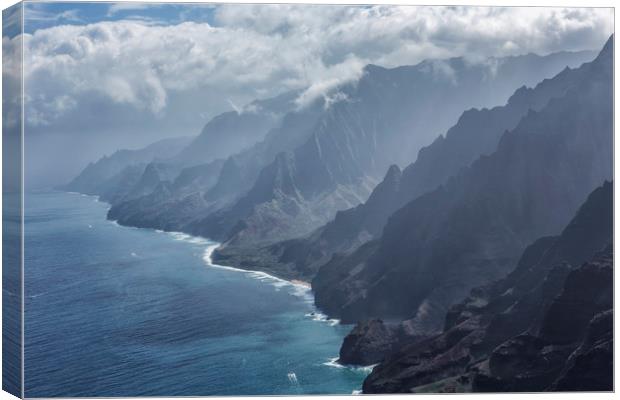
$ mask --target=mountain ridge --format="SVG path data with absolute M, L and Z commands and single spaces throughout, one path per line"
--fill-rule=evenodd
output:
M 516 125 L 529 109 L 541 109 L 551 98 L 563 95 L 580 73 L 578 69 L 565 68 L 552 78 L 545 79 L 532 88 L 521 86 L 509 98 L 504 106 L 497 106 L 490 109 L 470 109 L 463 112 L 455 125 L 439 136 L 429 145 L 420 149 L 417 160 L 407 166 L 400 174 L 398 187 L 386 181 L 393 180 L 395 171 L 400 169 L 395 165 L 389 168 L 383 183 L 374 188 L 367 201 L 353 208 L 336 212 L 334 219 L 305 237 L 293 238 L 266 247 L 262 246 L 254 249 L 252 254 L 247 250 L 220 248 L 214 255 L 217 260 L 239 266 L 245 263 L 254 263 L 277 272 L 292 275 L 298 270 L 304 276 L 308 276 L 337 252 L 344 253 L 352 251 L 367 241 L 380 235 L 389 215 L 409 201 L 441 184 L 474 161 L 477 156 L 494 151 L 502 134 Z M 374 66 L 376 70 L 387 71 L 383 68 Z
M 611 307 L 611 251 L 610 246 L 613 236 L 613 184 L 606 182 L 591 193 L 568 225 L 557 236 L 540 238 L 527 247 L 512 272 L 498 281 L 473 289 L 467 298 L 454 306 L 447 315 L 442 332 L 425 340 L 402 345 L 399 350 L 387 355 L 385 360 L 369 375 L 364 384 L 364 391 L 370 393 L 445 391 L 542 391 L 571 385 L 576 390 L 611 390 L 611 384 L 603 381 L 611 376 L 611 364 L 604 361 L 612 355 L 608 348 L 602 361 L 594 361 L 593 365 L 600 374 L 598 381 L 589 382 L 582 370 L 569 384 L 563 377 L 576 367 L 571 360 L 588 352 L 588 326 L 606 317 L 598 314 Z M 591 295 L 584 296 L 582 291 L 599 292 L 600 300 Z M 581 314 L 578 319 L 565 319 L 567 314 Z M 540 353 L 541 345 L 550 346 L 548 353 Z M 548 362 L 533 361 L 547 356 Z M 604 331 L 611 332 L 611 325 L 605 325 Z
M 481 157 L 467 169 L 444 185 L 410 202 L 390 217 L 370 256 L 360 258 L 354 253 L 344 258 L 334 259 L 321 267 L 313 282 L 317 305 L 331 315 L 350 322 L 371 317 L 388 318 L 412 318 L 416 313 L 420 332 L 433 332 L 440 328 L 441 315 L 453 301 L 465 295 L 467 290 L 488 279 L 500 278 L 529 241 L 561 229 L 588 193 L 603 180 L 611 178 L 611 75 L 611 46 L 609 42 L 595 61 L 583 67 L 590 76 L 561 97 L 553 99 L 539 112 L 529 111 L 514 130 L 504 133 L 494 154 Z M 443 271 L 430 271 L 441 264 Z M 554 209 L 548 209 L 547 204 L 555 204 Z

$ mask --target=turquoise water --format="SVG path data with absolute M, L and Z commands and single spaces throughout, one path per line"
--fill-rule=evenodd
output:
M 26 195 L 25 213 L 25 367 L 26 397 L 77 396 L 163 396 L 305 394 L 349 394 L 360 387 L 367 370 L 341 367 L 333 362 L 343 338 L 350 329 L 313 313 L 312 297 L 307 289 L 259 273 L 243 272 L 214 267 L 208 263 L 209 241 L 177 233 L 168 233 L 119 226 L 105 219 L 108 206 L 91 197 L 67 193 L 52 192 Z

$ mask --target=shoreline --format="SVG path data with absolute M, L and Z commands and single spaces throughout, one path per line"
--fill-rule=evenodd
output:
M 242 272 L 254 274 L 279 282 L 285 283 L 306 290 L 311 293 L 311 286 L 309 282 L 295 279 L 289 280 L 276 276 L 260 270 L 252 270 L 217 264 L 212 259 L 213 252 L 222 244 L 218 242 L 214 242 L 209 239 L 200 238 L 209 241 L 213 244 L 207 246 L 203 254 L 203 259 L 207 266 L 238 272 Z M 314 297 L 312 294 L 312 301 L 314 306 Z M 191 234 L 187 236 L 194 237 Z
M 212 259 L 213 252 L 222 244 L 202 237 L 196 236 L 181 232 L 173 231 L 156 230 L 154 232 L 170 234 L 176 240 L 185 240 L 197 244 L 196 240 L 209 242 L 204 250 L 202 258 L 207 267 L 242 273 L 251 278 L 263 281 L 271 281 L 276 287 L 289 286 L 295 289 L 291 295 L 303 298 L 312 308 L 312 310 L 304 316 L 314 321 L 326 323 L 331 326 L 342 325 L 339 319 L 331 318 L 316 307 L 310 283 L 300 280 L 287 280 L 260 270 L 253 270 L 233 267 L 214 263 Z M 118 227 L 123 225 L 117 223 Z
M 212 257 L 215 250 L 222 244 L 212 240 L 201 236 L 197 236 L 187 233 L 179 231 L 167 231 L 155 228 L 145 228 L 134 226 L 120 224 L 117 220 L 108 219 L 106 214 L 105 220 L 119 227 L 150 230 L 156 233 L 162 233 L 167 234 L 175 240 L 186 241 L 195 244 L 202 244 L 198 242 L 203 242 L 207 246 L 204 250 L 202 258 L 207 266 L 236 272 L 242 272 L 260 280 L 267 279 L 282 285 L 288 285 L 293 287 L 299 291 L 295 294 L 303 298 L 304 296 L 314 309 L 308 316 L 317 321 L 326 322 L 332 325 L 340 325 L 340 320 L 332 318 L 321 312 L 316 306 L 314 302 L 314 296 L 312 292 L 311 283 L 303 280 L 295 279 L 288 280 L 271 274 L 264 271 L 247 269 L 218 264 L 214 262 Z M 93 198 L 97 203 L 104 203 L 109 206 L 108 210 L 112 205 L 106 201 L 101 201 L 100 196 L 70 191 L 56 190 L 52 191 Z
M 137 229 L 144 229 L 153 231 L 157 233 L 165 233 L 174 236 L 185 235 L 187 239 L 195 241 L 200 240 L 206 241 L 210 243 L 205 250 L 203 255 L 203 259 L 208 265 L 216 268 L 225 269 L 238 272 L 245 272 L 263 275 L 264 277 L 285 283 L 311 290 L 311 283 L 298 279 L 287 279 L 259 270 L 253 270 L 217 264 L 212 259 L 213 252 L 222 244 L 211 239 L 200 236 L 193 235 L 182 231 L 167 231 L 156 228 L 148 228 L 121 224 L 116 220 L 108 219 L 106 215 L 105 220 L 118 226 L 123 227 Z M 71 191 L 66 191 L 55 189 L 51 192 L 58 192 L 81 196 L 82 197 L 92 197 L 97 202 L 106 204 L 112 206 L 109 202 L 101 200 L 99 195 L 94 195 Z
M 106 214 L 105 221 L 109 222 L 119 227 L 134 229 L 141 229 L 150 230 L 156 233 L 166 234 L 174 240 L 183 241 L 198 245 L 199 244 L 206 244 L 202 258 L 207 267 L 216 268 L 236 272 L 246 273 L 250 278 L 262 280 L 268 280 L 295 288 L 298 292 L 290 294 L 295 296 L 304 297 L 311 306 L 313 310 L 304 316 L 314 321 L 326 323 L 331 326 L 342 325 L 339 319 L 330 318 L 316 307 L 312 290 L 311 283 L 303 280 L 295 279 L 288 280 L 268 273 L 263 271 L 246 269 L 223 265 L 214 263 L 212 257 L 214 252 L 221 244 L 210 239 L 178 231 L 166 231 L 155 228 L 143 228 L 127 225 L 123 225 L 114 220 L 108 219 Z M 334 357 L 323 363 L 323 365 L 334 368 L 345 368 L 357 372 L 369 373 L 376 365 L 365 366 L 361 365 L 348 365 L 339 363 L 339 357 Z M 104 203 L 111 207 L 110 203 L 106 201 L 101 201 L 99 195 L 90 195 L 77 192 L 63 192 L 70 194 L 78 195 L 82 197 L 92 197 L 97 203 Z
M 306 281 L 295 279 L 293 279 L 289 282 L 300 285 L 305 286 L 310 289 L 311 289 L 311 283 Z
M 125 288 L 125 276 L 131 284 L 139 284 L 139 290 L 155 300 L 150 311 L 157 317 L 176 311 L 166 305 L 171 303 L 166 291 L 159 291 L 160 282 L 149 278 L 153 276 L 166 278 L 168 282 L 173 282 L 169 289 L 174 295 L 194 301 L 195 292 L 200 293 L 198 299 L 206 299 L 193 304 L 205 304 L 200 313 L 209 313 L 213 310 L 218 319 L 221 314 L 224 321 L 222 326 L 231 326 L 230 334 L 227 327 L 223 337 L 231 336 L 231 342 L 224 343 L 240 353 L 246 351 L 245 342 L 237 341 L 236 335 L 243 338 L 245 331 L 240 334 L 234 330 L 237 321 L 248 321 L 246 314 L 238 312 L 236 306 L 246 309 L 257 305 L 257 313 L 248 314 L 252 322 L 255 314 L 266 327 L 260 334 L 268 338 L 274 335 L 281 336 L 270 326 L 272 317 L 278 330 L 292 332 L 291 339 L 286 341 L 297 347 L 286 351 L 262 349 L 260 361 L 269 367 L 271 359 L 279 361 L 282 354 L 294 354 L 294 367 L 287 367 L 289 372 L 297 372 L 300 379 L 306 379 L 299 372 L 312 371 L 313 376 L 324 376 L 328 379 L 344 377 L 342 384 L 345 390 L 333 392 L 345 394 L 360 388 L 365 375 L 354 376 L 338 372 L 323 363 L 328 362 L 336 355 L 347 328 L 332 327 L 324 322 L 317 325 L 310 315 L 318 311 L 306 298 L 311 300 L 309 283 L 287 281 L 269 274 L 226 266 L 224 262 L 212 262 L 210 256 L 221 244 L 204 238 L 175 231 L 168 231 L 146 228 L 140 233 L 141 228 L 124 225 L 105 217 L 109 204 L 104 201 L 97 201 L 99 196 L 76 193 L 57 192 L 47 196 L 37 196 L 37 203 L 45 210 L 58 204 L 65 206 L 58 214 L 59 226 L 52 229 L 64 229 L 63 215 L 74 216 L 70 210 L 79 210 L 71 222 L 81 231 L 91 224 L 94 229 L 85 235 L 100 238 L 113 237 L 114 241 L 99 241 L 105 250 L 105 259 L 112 263 L 126 259 L 128 264 L 136 264 L 135 268 L 122 268 L 121 282 Z M 171 346 L 179 344 L 180 351 L 185 351 L 183 338 L 175 338 L 176 329 L 166 329 L 170 339 L 167 343 Z M 196 331 L 201 333 L 205 322 L 213 319 L 193 318 L 194 312 L 189 309 L 187 321 L 197 326 Z M 103 266 L 101 270 L 107 273 L 101 277 L 101 284 L 116 284 L 115 272 Z M 237 276 L 225 271 L 209 270 L 212 267 L 245 273 Z M 129 304 L 140 304 L 141 297 L 128 296 Z M 134 320 L 128 312 L 128 327 L 140 323 L 139 319 Z M 234 304 L 230 317 L 219 310 L 228 311 L 228 303 Z M 213 354 L 219 354 L 221 345 L 215 341 Z M 248 328 L 248 335 L 254 340 L 256 330 Z M 67 247 L 77 254 L 83 246 Z M 68 262 L 65 269 L 70 273 L 76 269 Z M 137 261 L 131 258 L 133 250 L 139 254 Z M 266 304 L 274 303 L 273 308 L 263 308 L 262 301 Z M 274 363 L 274 370 L 280 371 L 281 363 Z M 108 305 L 96 301 L 94 307 Z M 213 327 L 219 335 L 220 328 L 219 324 Z M 307 351 L 313 355 L 310 359 L 303 354 Z M 225 288 L 221 292 L 210 284 Z M 113 296 L 115 302 L 126 300 Z M 320 369 L 315 373 L 313 368 L 316 364 Z M 196 360 L 204 354 L 197 352 Z M 218 300 L 211 303 L 207 301 L 213 298 Z M 158 356 L 159 348 L 153 351 Z M 212 327 L 206 326 L 206 333 Z M 39 298 L 38 304 L 45 303 Z M 253 346 L 248 351 L 254 352 Z

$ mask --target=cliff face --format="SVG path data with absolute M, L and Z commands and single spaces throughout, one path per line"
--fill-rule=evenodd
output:
M 282 116 L 277 126 L 269 131 L 263 140 L 247 149 L 237 148 L 237 153 L 225 159 L 218 159 L 202 164 L 187 166 L 188 161 L 179 155 L 172 158 L 168 165 L 177 167 L 177 174 L 161 180 L 162 184 L 169 186 L 165 196 L 155 185 L 150 192 L 146 191 L 140 196 L 117 196 L 108 217 L 121 223 L 141 227 L 149 227 L 167 230 L 172 229 L 200 235 L 193 226 L 207 216 L 220 211 L 235 204 L 257 178 L 262 167 L 268 164 L 278 153 L 296 147 L 314 125 L 323 107 L 323 101 L 319 99 L 303 110 L 293 110 Z M 194 142 L 201 142 L 215 133 L 225 135 L 226 132 L 215 131 L 217 124 L 209 127 L 208 135 L 202 134 Z M 202 143 L 191 143 L 181 154 L 191 150 L 193 154 L 208 144 Z M 223 218 L 219 223 L 209 226 L 214 232 L 218 232 L 217 226 L 223 226 L 228 220 Z M 214 234 L 208 237 L 219 239 L 218 235 Z M 269 102 L 264 99 L 261 103 Z M 241 117 L 234 117 L 235 121 Z
M 368 65 L 359 81 L 341 86 L 301 107 L 295 100 L 300 93 L 291 92 L 272 99 L 255 101 L 238 112 L 223 113 L 210 121 L 199 135 L 165 162 L 176 169 L 175 174 L 150 180 L 151 184 L 143 186 L 151 171 L 144 168 L 151 160 L 144 161 L 141 174 L 134 164 L 118 171 L 105 190 L 106 198 L 113 206 L 109 216 L 123 224 L 181 230 L 228 242 L 218 255 L 233 263 L 261 262 L 275 260 L 279 248 L 291 258 L 297 250 L 278 245 L 276 250 L 262 248 L 266 245 L 306 235 L 332 219 L 337 211 L 351 208 L 365 201 L 378 181 L 391 164 L 406 164 L 420 147 L 454 123 L 463 109 L 501 103 L 521 84 L 531 85 L 569 65 L 577 65 L 593 56 L 590 52 L 552 54 L 542 57 L 531 55 L 493 59 L 474 64 L 461 58 L 425 61 L 417 65 L 389 69 Z M 363 219 L 363 229 L 358 229 L 335 246 L 341 250 L 350 250 L 378 232 L 389 214 L 403 203 L 395 189 L 389 189 L 392 181 L 380 186 L 386 193 L 373 196 Z M 320 261 L 310 257 L 304 269 L 316 271 Z M 288 175 L 290 192 L 279 187 L 282 174 Z M 342 228 L 327 229 L 326 238 L 340 235 Z M 439 108 L 443 118 L 427 118 Z M 333 249 L 329 249 L 316 252 L 330 255 Z M 248 253 L 261 253 L 259 257 L 246 257 Z M 176 177 L 182 178 L 183 186 L 175 183 Z
M 559 295 L 551 301 L 539 324 L 534 324 L 529 331 L 507 340 L 492 351 L 486 364 L 481 364 L 472 378 L 472 391 L 526 391 L 565 390 L 572 386 L 576 390 L 612 390 L 612 363 L 613 355 L 611 343 L 612 327 L 611 316 L 613 304 L 612 288 L 613 256 L 611 252 L 607 252 L 569 272 Z M 582 363 L 587 363 L 592 370 L 585 373 Z
M 337 212 L 334 219 L 305 237 L 288 240 L 257 250 L 261 253 L 261 257 L 254 257 L 253 261 L 268 268 L 273 268 L 273 263 L 280 263 L 279 269 L 287 268 L 302 271 L 317 271 L 320 266 L 326 263 L 333 254 L 351 252 L 367 241 L 380 236 L 389 216 L 408 202 L 423 194 L 436 188 L 468 166 L 480 156 L 490 154 L 496 149 L 502 134 L 515 128 L 520 120 L 531 110 L 538 111 L 552 99 L 563 95 L 580 82 L 584 74 L 583 69 L 565 69 L 552 78 L 543 80 L 533 88 L 521 87 L 510 97 L 505 105 L 487 109 L 472 109 L 465 111 L 454 125 L 430 144 L 419 151 L 417 159 L 402 171 L 395 165 L 390 167 L 382 182 L 374 188 L 367 201 L 355 207 Z M 233 252 L 223 249 L 220 256 L 228 262 L 236 262 Z
M 198 223 L 194 231 L 227 242 L 215 255 L 220 261 L 239 266 L 248 263 L 273 271 L 297 271 L 305 277 L 311 276 L 336 252 L 346 252 L 379 235 L 389 215 L 410 200 L 440 184 L 481 155 L 492 152 L 506 129 L 513 128 L 528 109 L 539 109 L 551 98 L 562 95 L 574 82 L 575 70 L 566 69 L 556 78 L 543 81 L 534 89 L 520 88 L 509 100 L 506 106 L 491 109 L 471 110 L 462 115 L 455 126 L 429 146 L 421 150 L 417 161 L 401 172 L 397 166 L 388 167 L 390 163 L 408 161 L 413 153 L 402 154 L 403 149 L 418 148 L 428 135 L 448 128 L 447 121 L 454 121 L 465 105 L 484 104 L 490 98 L 483 68 L 466 66 L 460 58 L 445 61 L 455 72 L 456 82 L 438 78 L 431 74 L 437 63 L 426 62 L 414 67 L 404 67 L 391 70 L 370 66 L 356 87 L 342 89 L 344 100 L 332 105 L 321 119 L 309 140 L 290 154 L 291 180 L 297 191 L 295 196 L 275 196 L 257 201 L 248 201 L 250 196 L 244 196 L 238 204 Z M 550 66 L 553 62 L 536 58 L 526 57 L 501 61 L 505 69 L 492 82 L 505 90 L 511 86 L 506 81 L 514 82 L 505 73 L 517 64 L 524 68 L 519 74 L 523 77 L 533 64 Z M 369 197 L 369 186 L 387 168 L 384 182 L 376 187 Z M 434 126 L 427 115 L 440 109 L 443 116 Z M 256 181 L 251 191 L 255 191 L 265 183 Z M 469 90 L 468 96 L 476 99 L 473 104 L 463 96 Z M 336 216 L 323 227 L 316 227 Z
M 412 319 L 417 324 L 420 334 L 440 331 L 447 309 L 474 287 L 505 275 L 516 261 L 526 245 L 537 238 L 558 232 L 570 219 L 590 191 L 612 176 L 612 142 L 611 46 L 609 42 L 596 60 L 581 67 L 575 81 L 563 95 L 553 99 L 538 112 L 530 111 L 513 130 L 505 133 L 500 140 L 496 151 L 490 155 L 481 157 L 470 167 L 441 187 L 408 203 L 390 217 L 380 238 L 346 257 L 335 257 L 321 268 L 313 282 L 317 305 L 332 315 L 349 322 L 375 317 Z
M 524 391 L 565 390 L 570 387 L 576 390 L 611 390 L 612 367 L 611 326 L 613 256 L 610 244 L 613 239 L 613 185 L 606 183 L 594 191 L 559 236 L 540 238 L 524 251 L 515 269 L 506 277 L 494 283 L 474 289 L 465 300 L 451 308 L 446 318 L 443 332 L 422 342 L 405 345 L 375 368 L 364 384 L 364 392 L 371 393 L 441 391 Z
M 371 320 L 358 323 L 353 329 L 345 338 L 340 349 L 338 362 L 342 364 L 361 365 L 373 365 L 378 363 L 396 353 L 403 345 L 420 342 L 426 337 L 417 336 L 410 328 L 407 322 L 391 323 L 380 320 Z
M 160 148 L 163 153 L 121 153 L 90 166 L 69 186 L 84 193 L 97 194 L 113 205 L 107 217 L 126 225 L 189 232 L 225 242 L 213 257 L 221 264 L 267 271 L 283 278 L 311 280 L 317 306 L 346 323 L 359 322 L 341 346 L 340 362 L 355 364 L 379 364 L 363 385 L 366 392 L 604 389 L 608 388 L 611 347 L 611 248 L 612 226 L 611 183 L 591 191 L 612 177 L 612 39 L 594 60 L 575 69 L 568 68 L 530 89 L 517 86 L 534 83 L 590 56 L 583 54 L 532 55 L 493 60 L 499 67 L 491 77 L 485 64 L 471 64 L 462 59 L 424 61 L 418 65 L 388 69 L 368 65 L 358 83 L 344 85 L 303 107 L 293 107 L 289 97 L 264 103 L 284 114 L 224 113 L 209 123 L 201 135 L 182 151 Z M 447 130 L 446 134 L 420 150 L 415 162 L 400 170 L 423 145 Z M 246 139 L 236 141 L 218 134 L 234 131 Z M 501 103 L 513 92 L 504 107 L 462 110 Z M 220 158 L 209 145 L 219 142 L 224 150 Z

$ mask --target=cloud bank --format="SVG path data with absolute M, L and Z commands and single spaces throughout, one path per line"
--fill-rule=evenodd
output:
M 33 126 L 51 125 L 83 104 L 85 97 L 97 97 L 101 101 L 145 111 L 156 118 L 166 114 L 171 94 L 204 88 L 203 97 L 218 97 L 221 101 L 220 110 L 229 107 L 227 98 L 238 104 L 291 89 L 310 87 L 306 96 L 319 94 L 328 88 L 359 76 L 364 65 L 371 63 L 387 66 L 417 63 L 427 58 L 442 58 L 464 55 L 473 59 L 531 52 L 544 53 L 561 50 L 593 49 L 599 47 L 612 31 L 612 12 L 607 9 L 512 8 L 376 6 L 227 5 L 216 8 L 214 24 L 187 22 L 175 25 L 157 26 L 137 21 L 102 22 L 86 25 L 63 25 L 37 31 L 24 37 L 28 108 L 28 123 Z
M 64 10 L 56 25 L 23 35 L 25 73 L 26 129 L 31 138 L 43 137 L 30 148 L 46 151 L 54 144 L 61 153 L 68 145 L 62 141 L 84 145 L 81 163 L 121 147 L 139 146 L 160 138 L 178 135 L 197 134 L 208 119 L 223 111 L 242 106 L 257 98 L 265 98 L 293 89 L 304 89 L 298 103 L 302 106 L 314 97 L 323 95 L 335 86 L 358 78 L 364 66 L 370 63 L 389 67 L 417 63 L 425 59 L 465 56 L 474 63 L 491 56 L 517 55 L 532 52 L 543 54 L 563 50 L 599 49 L 613 31 L 613 11 L 609 9 L 447 7 L 287 5 L 221 5 L 210 9 L 209 20 L 177 22 L 193 12 L 188 8 L 166 21 L 159 12 L 157 19 L 148 18 L 141 5 L 112 4 L 100 14 L 102 21 L 92 22 L 93 9 L 89 11 L 89 23 L 80 22 L 87 13 L 83 10 Z M 39 8 L 26 10 L 25 21 L 54 17 L 53 13 Z M 20 37 L 3 37 L 3 50 L 9 55 L 19 43 Z M 4 78 L 10 79 L 16 66 L 5 64 Z

